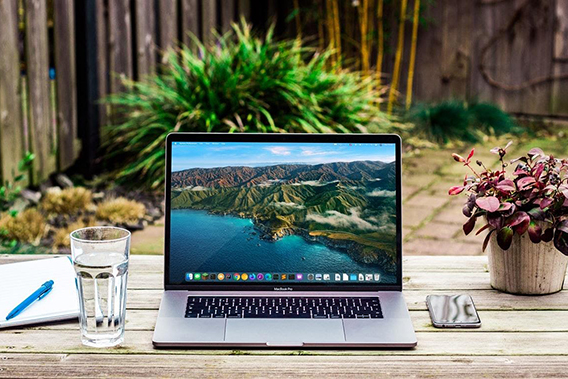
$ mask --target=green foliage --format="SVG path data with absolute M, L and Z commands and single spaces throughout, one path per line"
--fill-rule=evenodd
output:
M 23 159 L 19 162 L 18 167 L 18 175 L 14 172 L 11 173 L 14 178 L 12 182 L 6 180 L 2 186 L 0 186 L 0 212 L 4 212 L 10 209 L 14 202 L 19 196 L 22 190 L 21 184 L 26 178 L 26 173 L 29 169 L 34 158 L 34 155 L 28 152 Z
M 539 148 L 533 148 L 525 155 L 506 162 L 504 158 L 512 141 L 503 148 L 497 146 L 490 151 L 499 156 L 501 167 L 493 171 L 478 160 L 479 172 L 472 166 L 473 148 L 466 158 L 456 154 L 452 154 L 453 159 L 467 167 L 474 175 L 466 176 L 462 185 L 454 186 L 449 189 L 449 195 L 455 195 L 465 192 L 470 194 L 462 212 L 469 219 L 463 226 L 464 233 L 468 235 L 473 231 L 477 219 L 485 220 L 486 224 L 479 229 L 477 234 L 484 230 L 489 230 L 482 247 L 484 251 L 492 234 L 496 233 L 497 243 L 504 251 L 510 248 L 514 234 L 522 235 L 526 233 L 533 243 L 548 242 L 552 241 L 557 250 L 568 256 L 568 160 L 556 158 L 546 154 Z
M 417 105 L 409 114 L 410 121 L 416 123 L 415 130 L 432 141 L 445 144 L 451 141 L 461 141 L 473 143 L 480 141 L 483 135 L 494 135 L 499 136 L 508 133 L 517 133 L 523 130 L 518 127 L 509 115 L 496 106 L 488 103 L 474 103 L 470 104 L 456 101 L 448 101 L 429 106 L 425 105 Z
M 183 46 L 179 52 L 169 51 L 167 62 L 158 75 L 152 76 L 141 82 L 125 82 L 127 92 L 110 96 L 107 100 L 124 117 L 122 121 L 105 129 L 105 156 L 107 164 L 113 167 L 118 183 L 138 185 L 153 189 L 161 187 L 164 171 L 164 142 L 168 133 L 175 131 L 198 132 L 301 132 L 313 133 L 328 132 L 375 132 L 388 130 L 392 124 L 379 109 L 379 92 L 373 86 L 372 78 L 364 78 L 358 73 L 345 71 L 330 65 L 330 50 L 317 55 L 314 50 L 301 46 L 298 40 L 274 42 L 271 28 L 263 39 L 253 35 L 249 26 L 242 22 L 239 26 L 235 25 L 233 33 L 225 35 L 216 46 L 205 47 L 196 40 L 197 52 Z

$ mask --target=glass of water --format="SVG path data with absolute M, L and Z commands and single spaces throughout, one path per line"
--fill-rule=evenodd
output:
M 70 235 L 72 256 L 77 279 L 80 309 L 79 320 L 83 344 L 95 347 L 110 347 L 120 344 L 124 339 L 127 279 L 130 244 L 130 231 L 121 228 L 102 226 L 97 226 L 75 230 Z

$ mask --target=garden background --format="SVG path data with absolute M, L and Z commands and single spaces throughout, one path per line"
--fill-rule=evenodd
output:
M 99 223 L 110 223 L 140 230 L 133 235 L 135 253 L 162 253 L 161 188 L 164 137 L 169 131 L 274 132 L 398 132 L 406 142 L 404 162 L 404 226 L 405 254 L 481 254 L 480 237 L 465 237 L 461 233 L 463 198 L 446 196 L 448 188 L 460 182 L 466 170 L 451 160 L 450 153 L 478 146 L 476 157 L 491 159 L 489 148 L 514 140 L 511 156 L 536 145 L 555 155 L 566 156 L 565 125 L 568 115 L 568 0 L 255 0 L 1 0 L 0 5 L 0 145 L 0 234 L 5 252 L 59 252 L 67 249 L 69 229 Z M 236 102 L 222 94 L 246 94 Z

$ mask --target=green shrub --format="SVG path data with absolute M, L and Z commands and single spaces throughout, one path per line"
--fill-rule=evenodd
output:
M 104 142 L 106 163 L 111 166 L 119 183 L 156 188 L 162 185 L 164 171 L 164 143 L 166 135 L 172 131 L 217 132 L 370 132 L 386 131 L 392 124 L 378 108 L 380 95 L 371 78 L 363 78 L 360 74 L 331 67 L 328 51 L 318 54 L 313 50 L 301 46 L 298 40 L 274 42 L 271 29 L 263 39 L 254 35 L 243 21 L 240 26 L 235 25 L 233 33 L 222 37 L 218 45 L 207 48 L 197 42 L 198 53 L 184 46 L 177 53 L 169 52 L 167 62 L 158 75 L 152 76 L 141 82 L 125 82 L 127 91 L 106 99 L 123 118 L 120 122 L 105 128 Z
M 516 133 L 522 131 L 508 114 L 495 105 L 486 103 L 475 103 L 469 104 L 457 101 L 448 101 L 433 105 L 419 105 L 413 108 L 409 115 L 409 121 L 414 122 L 416 131 L 427 138 L 438 143 L 447 143 L 451 141 L 461 141 L 474 143 L 480 141 L 483 135 L 494 135 L 499 136 L 508 133 Z

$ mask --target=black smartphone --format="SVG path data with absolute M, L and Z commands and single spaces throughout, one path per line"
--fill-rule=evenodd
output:
M 472 299 L 470 295 L 462 294 L 457 295 L 428 295 L 426 299 L 427 306 L 429 311 L 433 326 L 440 328 L 479 328 L 482 324 Z

